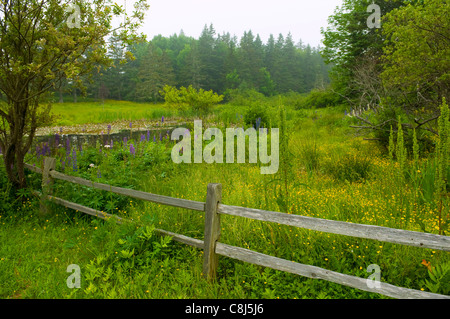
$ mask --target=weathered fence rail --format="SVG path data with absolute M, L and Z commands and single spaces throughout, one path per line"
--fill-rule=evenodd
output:
M 156 229 L 158 234 L 172 237 L 175 241 L 204 250 L 203 271 L 206 278 L 213 280 L 216 276 L 219 255 L 258 265 L 315 279 L 321 279 L 365 291 L 376 293 L 394 298 L 407 299 L 413 298 L 450 299 L 450 296 L 437 294 L 395 286 L 384 282 L 380 282 L 378 288 L 368 284 L 368 279 L 339 273 L 318 267 L 294 262 L 242 248 L 220 243 L 220 215 L 229 215 L 302 228 L 317 231 L 412 246 L 446 251 L 450 251 L 450 237 L 445 236 L 397 229 L 329 220 L 227 205 L 221 203 L 222 186 L 218 184 L 209 184 L 207 189 L 206 202 L 199 202 L 152 194 L 135 190 L 121 188 L 59 173 L 55 170 L 54 159 L 50 158 L 44 158 L 43 169 L 25 163 L 26 168 L 43 176 L 42 183 L 43 188 L 41 209 L 43 213 L 49 212 L 45 206 L 45 200 L 91 215 L 101 218 L 115 218 L 118 223 L 130 221 L 113 215 L 102 212 L 53 196 L 51 187 L 55 179 L 61 180 L 147 201 L 185 209 L 205 212 L 204 241 L 164 230 Z
M 257 220 L 270 222 L 312 230 L 361 238 L 370 239 L 386 242 L 447 251 L 450 251 L 450 237 L 426 233 L 396 229 L 377 226 L 329 220 L 281 213 L 219 204 L 219 213 L 229 215 L 243 217 Z

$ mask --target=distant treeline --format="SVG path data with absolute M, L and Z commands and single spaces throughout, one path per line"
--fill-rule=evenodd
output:
M 83 80 L 89 98 L 140 101 L 161 101 L 160 90 L 166 85 L 179 87 L 192 85 L 196 89 L 212 90 L 220 94 L 226 94 L 234 90 L 255 90 L 267 96 L 291 92 L 306 93 L 317 87 L 323 87 L 329 84 L 328 72 L 330 67 L 325 64 L 318 48 L 312 47 L 301 42 L 295 43 L 291 35 L 270 36 L 265 44 L 258 35 L 254 35 L 252 31 L 245 32 L 240 40 L 228 33 L 216 34 L 213 25 L 205 26 L 198 39 L 186 36 L 182 31 L 169 37 L 157 36 L 150 41 L 133 45 L 123 50 L 123 44 L 118 40 L 109 52 L 114 62 L 111 67 L 101 69 L 99 73 L 93 74 L 92 81 Z M 80 92 L 69 79 L 59 90 L 60 100 L 66 95 L 72 95 L 75 101 Z M 124 64 L 118 62 L 127 50 L 136 58 Z

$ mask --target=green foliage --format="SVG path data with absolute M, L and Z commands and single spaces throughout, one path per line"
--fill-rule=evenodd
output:
M 320 167 L 321 161 L 321 154 L 318 148 L 318 142 L 314 139 L 307 139 L 306 141 L 302 143 L 301 156 L 301 160 L 305 167 L 307 171 L 310 175 L 316 170 Z
M 203 114 L 207 114 L 211 112 L 214 106 L 219 103 L 223 100 L 223 96 L 213 92 L 212 90 L 208 91 L 202 89 L 196 90 L 192 85 L 187 88 L 183 87 L 179 89 L 169 86 L 165 86 L 161 92 L 160 90 L 160 94 L 164 97 L 166 105 L 173 107 L 181 111 L 187 111 L 189 110 L 195 113 Z
M 396 157 L 399 164 L 399 172 L 402 177 L 405 170 L 405 168 L 407 157 L 407 153 L 406 148 L 404 144 L 404 139 L 402 122 L 399 116 L 398 123 L 397 136 L 396 153 Z
M 416 129 L 414 129 L 413 132 L 413 152 L 414 166 L 417 167 L 419 161 L 420 153 L 420 148 L 418 143 Z
M 336 9 L 333 15 L 329 17 L 327 29 L 322 29 L 325 46 L 321 52 L 327 63 L 331 63 L 333 67 L 331 74 L 333 85 L 339 92 L 349 98 L 354 98 L 355 92 L 352 81 L 359 59 L 366 54 L 379 59 L 382 54 L 384 40 L 382 34 L 375 29 L 369 29 L 367 25 L 367 20 L 370 14 L 367 11 L 367 7 L 374 2 L 370 0 L 344 0 L 341 6 Z M 381 9 L 383 15 L 400 6 L 403 5 L 402 1 L 393 1 L 383 0 L 376 3 Z
M 437 143 L 436 149 L 437 165 L 437 171 L 436 186 L 440 199 L 447 193 L 446 185 L 447 187 L 447 168 L 449 167 L 450 159 L 450 123 L 449 125 L 450 116 L 448 104 L 447 104 L 445 99 L 443 99 L 441 107 L 441 114 L 438 121 L 439 133 L 439 137 Z
M 423 1 L 414 1 L 412 5 L 403 6 L 386 14 L 383 23 L 383 34 L 386 38 L 386 42 L 383 48 L 384 54 L 384 70 L 381 76 L 386 88 L 396 100 L 397 105 L 401 105 L 406 109 L 428 115 L 437 110 L 443 95 L 448 97 L 450 86 L 449 87 L 450 71 L 448 60 L 450 49 L 448 42 L 450 35 L 450 21 L 448 17 L 448 2 L 440 0 L 425 0 Z
M 269 115 L 266 107 L 262 106 L 258 103 L 256 102 L 252 102 L 248 106 L 244 115 L 245 122 L 247 125 L 254 126 L 256 129 L 257 124 L 260 128 L 264 127 L 268 127 L 269 123 Z
M 157 101 L 161 99 L 160 92 L 166 85 L 173 85 L 175 81 L 175 75 L 171 61 L 166 51 L 161 52 L 161 50 L 150 43 L 148 47 L 148 53 L 142 58 L 141 67 L 137 75 L 138 79 L 136 86 L 136 96 L 138 101 Z
M 166 37 L 159 35 L 148 41 L 128 46 L 124 45 L 120 38 L 114 38 L 111 48 L 112 66 L 102 68 L 100 73 L 93 75 L 94 82 L 89 83 L 87 77 L 81 80 L 87 88 L 88 95 L 95 100 L 102 100 L 107 96 L 111 99 L 133 101 L 160 101 L 159 91 L 165 84 L 179 87 L 192 85 L 195 89 L 213 90 L 219 94 L 225 94 L 229 89 L 254 90 L 268 97 L 289 92 L 306 93 L 319 85 L 329 85 L 328 69 L 318 49 L 302 43 L 295 44 L 291 35 L 281 35 L 276 39 L 271 35 L 266 44 L 249 29 L 239 39 L 229 33 L 217 34 L 212 24 L 204 27 L 199 38 L 189 37 L 182 33 Z M 58 93 L 62 102 L 75 99 L 77 93 L 71 82 L 65 82 Z M 127 64 L 120 63 L 125 46 L 133 56 Z
M 300 104 L 297 108 L 323 108 L 335 106 L 341 102 L 341 98 L 335 93 L 330 90 L 323 90 L 315 89 L 310 92 L 307 96 Z
M 448 177 L 448 173 L 450 169 L 450 114 L 448 105 L 444 97 L 441 106 L 441 114 L 438 121 L 439 133 L 439 137 L 436 149 L 436 160 L 437 164 L 436 181 L 437 200 L 439 209 L 439 232 L 441 234 L 449 228 L 449 215 L 444 213 L 449 211 L 449 205 L 447 185 L 449 184 L 450 180 Z
M 448 295 L 450 294 L 450 263 L 445 263 L 432 268 L 428 270 L 428 274 L 429 278 L 425 280 L 425 285 L 429 290 L 430 292 Z
M 389 159 L 392 161 L 394 158 L 395 147 L 394 136 L 393 128 L 391 125 L 390 129 L 389 142 L 388 148 L 389 154 Z

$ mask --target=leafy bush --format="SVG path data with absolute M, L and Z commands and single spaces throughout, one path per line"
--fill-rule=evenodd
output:
M 331 106 L 336 106 L 341 102 L 341 98 L 336 94 L 329 90 L 314 89 L 310 93 L 304 100 L 297 104 L 297 108 L 325 108 Z
M 244 115 L 245 122 L 247 125 L 260 126 L 256 128 L 263 127 L 267 127 L 269 123 L 269 117 L 267 113 L 267 108 L 263 107 L 259 104 L 256 102 L 254 102 L 250 104 L 250 105 L 247 109 L 245 114 Z
M 214 105 L 218 104 L 223 100 L 223 96 L 213 92 L 212 90 L 208 91 L 202 90 L 204 89 L 197 90 L 191 86 L 187 87 L 189 88 L 181 87 L 179 90 L 178 88 L 166 85 L 160 93 L 164 97 L 166 105 L 172 106 L 176 107 L 179 111 L 192 111 L 203 114 L 207 114 L 211 112 Z

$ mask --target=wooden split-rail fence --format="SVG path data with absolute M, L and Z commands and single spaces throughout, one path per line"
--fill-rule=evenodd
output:
M 52 196 L 52 186 L 55 180 L 61 180 L 102 190 L 142 200 L 205 213 L 204 241 L 159 229 L 155 230 L 159 235 L 170 236 L 174 240 L 204 250 L 203 258 L 203 273 L 208 280 L 215 280 L 217 271 L 219 255 L 224 256 L 257 265 L 295 274 L 309 278 L 325 280 L 361 290 L 400 299 L 450 299 L 450 296 L 432 293 L 395 286 L 384 282 L 378 282 L 378 285 L 368 283 L 370 279 L 340 273 L 314 266 L 303 264 L 271 256 L 250 250 L 225 244 L 219 241 L 221 232 L 220 215 L 227 215 L 274 223 L 323 232 L 412 246 L 437 250 L 450 251 L 450 237 L 441 235 L 396 229 L 377 226 L 336 221 L 235 206 L 223 205 L 221 196 L 222 188 L 221 184 L 209 184 L 207 188 L 206 202 L 201 202 L 175 198 L 93 182 L 82 178 L 66 175 L 55 171 L 55 158 L 45 157 L 42 169 L 25 163 L 26 168 L 42 175 L 41 211 L 46 214 L 47 210 L 45 203 L 48 200 L 71 209 L 101 218 L 116 218 L 118 222 L 124 222 L 122 218 L 102 212 L 59 198 Z

